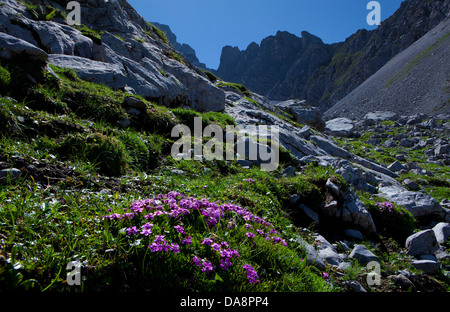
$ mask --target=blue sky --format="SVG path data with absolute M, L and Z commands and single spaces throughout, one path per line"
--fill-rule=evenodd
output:
M 343 41 L 359 29 L 363 28 L 371 30 L 377 27 L 367 25 L 366 19 L 370 11 L 366 9 L 369 0 L 219 0 L 127 0 L 146 20 L 169 25 L 180 43 L 186 43 L 193 47 L 196 51 L 198 58 L 210 68 L 216 69 L 219 65 L 221 50 L 225 45 L 238 46 L 242 51 L 253 41 L 259 44 L 261 40 L 271 35 L 275 35 L 278 30 L 290 32 L 298 36 L 305 30 L 321 38 L 326 43 L 334 43 Z M 377 0 L 381 5 L 381 19 L 384 20 L 393 14 L 400 6 L 402 0 Z

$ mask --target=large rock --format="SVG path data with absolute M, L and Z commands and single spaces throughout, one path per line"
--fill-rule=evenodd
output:
M 438 243 L 443 243 L 449 239 L 450 235 L 450 223 L 446 223 L 442 222 L 438 224 L 433 228 L 433 229 L 436 239 Z
M 326 240 L 323 236 L 319 235 L 318 235 L 315 240 L 315 244 L 319 245 L 318 246 L 318 257 L 323 261 L 331 265 L 336 266 L 340 266 L 338 265 L 344 262 L 344 261 L 341 255 L 337 253 L 337 252 L 333 245 Z
M 344 201 L 342 210 L 341 217 L 343 221 L 357 226 L 367 231 L 375 233 L 376 231 L 376 227 L 371 215 L 366 208 L 364 204 L 359 198 L 355 192 L 351 189 L 344 194 Z
M 376 121 L 393 121 L 398 119 L 399 117 L 397 113 L 393 112 L 382 111 L 378 111 L 376 112 L 372 112 L 368 113 L 363 117 L 366 119 L 368 119 Z
M 436 215 L 441 216 L 444 214 L 444 210 L 436 200 L 430 196 L 425 194 L 421 192 L 416 192 L 408 191 L 402 188 L 397 185 L 396 186 L 390 185 L 392 186 L 380 186 L 379 191 L 380 196 L 405 208 L 412 213 L 414 217 L 420 217 L 431 216 Z
M 16 180 L 20 177 L 21 173 L 20 169 L 12 168 L 10 169 L 4 169 L 0 170 L 0 181 L 2 180 L 6 180 L 10 179 L 12 181 Z
M 48 56 L 46 52 L 22 39 L 14 37 L 4 33 L 0 32 L 0 58 L 6 59 L 19 58 L 23 58 L 35 61 L 44 63 L 48 61 Z
M 399 161 L 395 161 L 395 162 L 388 166 L 388 169 L 394 172 L 398 172 L 403 169 L 405 169 L 405 168 Z
M 92 59 L 94 56 L 94 44 L 92 40 L 84 35 L 79 31 L 67 25 L 63 25 L 55 22 L 49 21 L 44 22 L 40 21 L 35 21 L 31 24 L 33 29 L 33 33 L 39 38 L 39 42 L 48 54 L 58 54 L 73 55 Z
M 248 136 L 243 137 L 239 138 L 235 146 L 235 151 L 238 155 L 238 159 L 247 159 L 251 161 L 256 165 L 265 164 L 269 163 L 275 160 L 275 151 L 272 150 L 270 146 L 256 142 L 254 139 Z
M 340 147 L 336 145 L 333 141 L 322 136 L 317 135 L 313 135 L 310 137 L 311 141 L 315 142 L 316 146 L 324 151 L 325 151 L 326 154 L 344 159 L 351 159 L 352 155 L 347 151 Z
M 318 256 L 325 262 L 331 265 L 336 266 L 340 266 L 338 265 L 344 262 L 344 261 L 342 258 L 334 249 L 330 248 L 327 248 L 319 250 Z
M 288 100 L 280 103 L 276 103 L 275 106 L 291 114 L 295 119 L 298 123 L 308 125 L 314 127 L 320 131 L 323 131 L 325 127 L 325 124 L 323 120 L 323 116 L 320 110 L 316 107 L 307 106 L 305 101 L 292 100 Z
M 440 263 L 436 261 L 432 260 L 414 260 L 411 264 L 417 269 L 422 271 L 427 274 L 434 274 L 440 271 Z
M 331 134 L 332 135 L 340 137 L 350 137 L 353 135 L 355 128 L 354 122 L 347 118 L 337 118 L 326 122 L 325 129 L 326 132 Z
M 357 260 L 360 264 L 364 265 L 369 263 L 373 261 L 380 262 L 379 258 L 374 254 L 366 247 L 363 245 L 356 245 L 352 251 L 349 256 L 349 258 L 353 258 Z
M 306 242 L 300 237 L 298 237 L 295 241 L 303 248 L 305 249 L 306 253 L 306 263 L 314 266 L 320 270 L 323 271 L 327 268 L 323 260 L 319 255 L 318 251 L 311 245 Z
M 406 246 L 408 255 L 415 256 L 433 254 L 439 249 L 439 245 L 436 238 L 434 231 L 430 229 L 431 230 L 425 230 L 412 235 L 407 238 L 405 245 Z

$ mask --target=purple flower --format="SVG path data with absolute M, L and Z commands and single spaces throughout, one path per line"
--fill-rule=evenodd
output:
M 174 226 L 175 230 L 179 233 L 184 233 L 184 228 L 182 226 L 178 225 Z
M 151 219 L 149 220 L 154 220 L 155 214 L 154 213 L 150 213 L 150 214 L 144 216 L 144 217 L 146 220 Z
M 127 234 L 130 235 L 136 235 L 140 232 L 139 231 L 136 226 L 132 226 L 134 227 L 128 228 L 126 230 Z
M 328 273 L 324 272 L 323 271 L 323 275 L 324 279 L 328 279 L 327 280 L 330 278 Z
M 232 263 L 228 260 L 230 259 L 226 258 L 224 259 L 220 259 L 220 267 L 224 269 L 225 270 L 227 270 L 228 267 L 232 266 Z
M 210 246 L 212 247 L 214 251 L 220 251 L 221 247 L 221 245 L 216 243 L 214 243 Z
M 179 245 L 174 243 L 172 243 L 170 247 L 170 250 L 175 253 L 179 253 L 180 252 L 179 247 Z
M 152 228 L 154 225 L 155 224 L 147 223 L 143 225 L 142 228 L 141 234 L 145 235 L 146 236 L 150 236 L 148 235 L 152 234 Z
M 249 238 L 254 238 L 255 236 L 256 235 L 250 232 L 244 234 Z
M 207 244 L 205 245 L 211 246 L 211 245 L 213 242 L 213 240 L 209 238 L 205 239 L 204 239 L 202 243 L 203 244 Z
M 199 258 L 195 255 L 192 261 L 194 264 L 195 265 L 198 267 L 201 266 L 201 262 Z
M 115 213 L 110 215 L 103 217 L 108 220 L 120 219 L 121 215 L 120 217 L 120 214 Z
M 233 219 L 231 217 L 227 225 L 228 228 L 233 228 L 235 225 L 235 223 Z
M 144 206 L 143 205 L 140 201 L 137 201 L 131 205 L 130 210 L 136 213 L 140 213 L 144 210 Z
M 245 224 L 245 228 L 248 229 L 252 229 L 253 227 L 253 226 L 249 224 Z
M 165 243 L 165 236 L 163 235 L 157 235 L 154 240 L 154 243 L 159 244 Z
M 286 241 L 279 237 L 272 237 L 272 241 L 275 243 L 282 243 L 282 245 L 286 246 L 288 245 Z
M 127 213 L 123 214 L 120 218 L 121 220 L 122 218 L 122 220 L 126 218 L 133 219 L 135 217 L 135 213 Z
M 200 270 L 203 272 L 208 272 L 206 273 L 213 271 L 214 269 L 211 262 L 205 262 L 207 261 L 203 262 L 203 268 Z
M 188 246 L 192 244 L 191 236 L 187 237 L 189 238 L 183 240 L 182 243 L 183 244 L 189 245 Z

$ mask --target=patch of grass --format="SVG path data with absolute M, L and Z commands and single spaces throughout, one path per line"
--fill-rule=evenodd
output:
M 77 115 L 82 118 L 92 118 L 95 120 L 105 120 L 111 123 L 114 123 L 127 117 L 127 115 L 122 105 L 126 95 L 123 91 L 115 91 L 105 86 L 84 81 L 78 78 L 74 70 L 52 66 L 53 71 L 61 78 L 58 84 L 49 95 L 59 101 L 66 103 L 69 108 Z M 41 89 L 53 90 L 48 86 L 44 86 Z
M 177 61 L 182 64 L 185 64 L 183 57 L 179 54 L 173 51 L 167 51 L 167 53 L 168 57 L 169 57 Z
M 54 19 L 55 18 L 65 18 L 66 14 L 60 10 L 50 5 L 42 5 L 23 0 L 20 1 L 25 5 L 25 7 L 27 12 L 31 14 L 33 19 L 35 20 L 42 21 L 50 21 Z M 66 4 L 61 4 L 64 5 Z
M 152 37 L 152 34 L 154 34 L 163 42 L 167 44 L 169 43 L 169 42 L 165 33 L 161 30 L 149 22 L 147 22 L 147 25 L 151 28 L 151 32 L 149 31 L 145 31 L 146 34 Z
M 171 110 L 177 118 L 181 124 L 188 126 L 193 132 L 194 126 L 194 118 L 198 117 L 202 117 L 202 130 L 206 126 L 213 124 L 219 125 L 223 130 L 228 125 L 236 125 L 234 119 L 230 116 L 224 113 L 218 112 L 210 112 L 200 113 L 190 109 L 178 108 Z
M 227 86 L 233 88 L 239 92 L 243 94 L 248 97 L 254 96 L 253 95 L 250 90 L 247 89 L 244 85 L 236 83 L 226 82 L 222 82 L 222 81 L 217 85 L 222 86 Z
M 95 43 L 98 45 L 101 45 L 102 43 L 101 37 L 103 33 L 103 32 L 99 30 L 95 30 L 90 28 L 83 24 L 79 25 L 74 25 L 72 26 L 81 32 L 83 36 L 85 36 L 89 38 Z
M 211 82 L 214 83 L 220 80 L 221 80 L 221 79 L 209 71 L 202 70 Z

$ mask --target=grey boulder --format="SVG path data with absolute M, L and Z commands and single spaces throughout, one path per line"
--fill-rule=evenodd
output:
M 7 59 L 17 58 L 24 57 L 30 60 L 44 63 L 48 61 L 48 56 L 46 52 L 32 44 L 26 41 L 9 35 L 4 33 L 0 32 L 0 58 Z
M 374 254 L 366 247 L 363 245 L 356 245 L 352 251 L 349 256 L 349 258 L 353 258 L 357 260 L 360 264 L 364 265 L 369 263 L 373 261 L 378 262 L 380 262 L 379 258 Z
M 406 190 L 400 186 L 396 185 L 389 185 L 385 186 L 380 186 L 379 191 L 380 196 L 405 208 L 412 213 L 414 217 L 421 217 L 433 215 L 444 215 L 444 210 L 436 200 L 430 196 L 421 192 L 414 192 Z
M 325 132 L 329 133 L 332 135 L 340 137 L 351 137 L 354 132 L 355 128 L 354 122 L 347 118 L 337 118 L 326 122 L 325 128 Z
M 406 241 L 405 246 L 407 249 L 407 254 L 413 256 L 433 254 L 439 249 L 439 245 L 435 235 L 434 231 L 430 229 L 430 230 L 421 231 L 408 237 Z
M 368 113 L 363 117 L 366 119 L 370 119 L 376 121 L 393 121 L 398 119 L 399 117 L 397 113 L 385 111 L 379 111 L 375 112 L 372 112 Z
M 412 265 L 417 269 L 422 271 L 427 274 L 433 274 L 437 273 L 440 269 L 440 263 L 436 261 L 432 260 L 416 260 L 412 262 Z
M 446 223 L 442 222 L 440 223 L 438 223 L 433 229 L 434 234 L 438 243 L 443 243 L 450 238 L 450 223 Z

